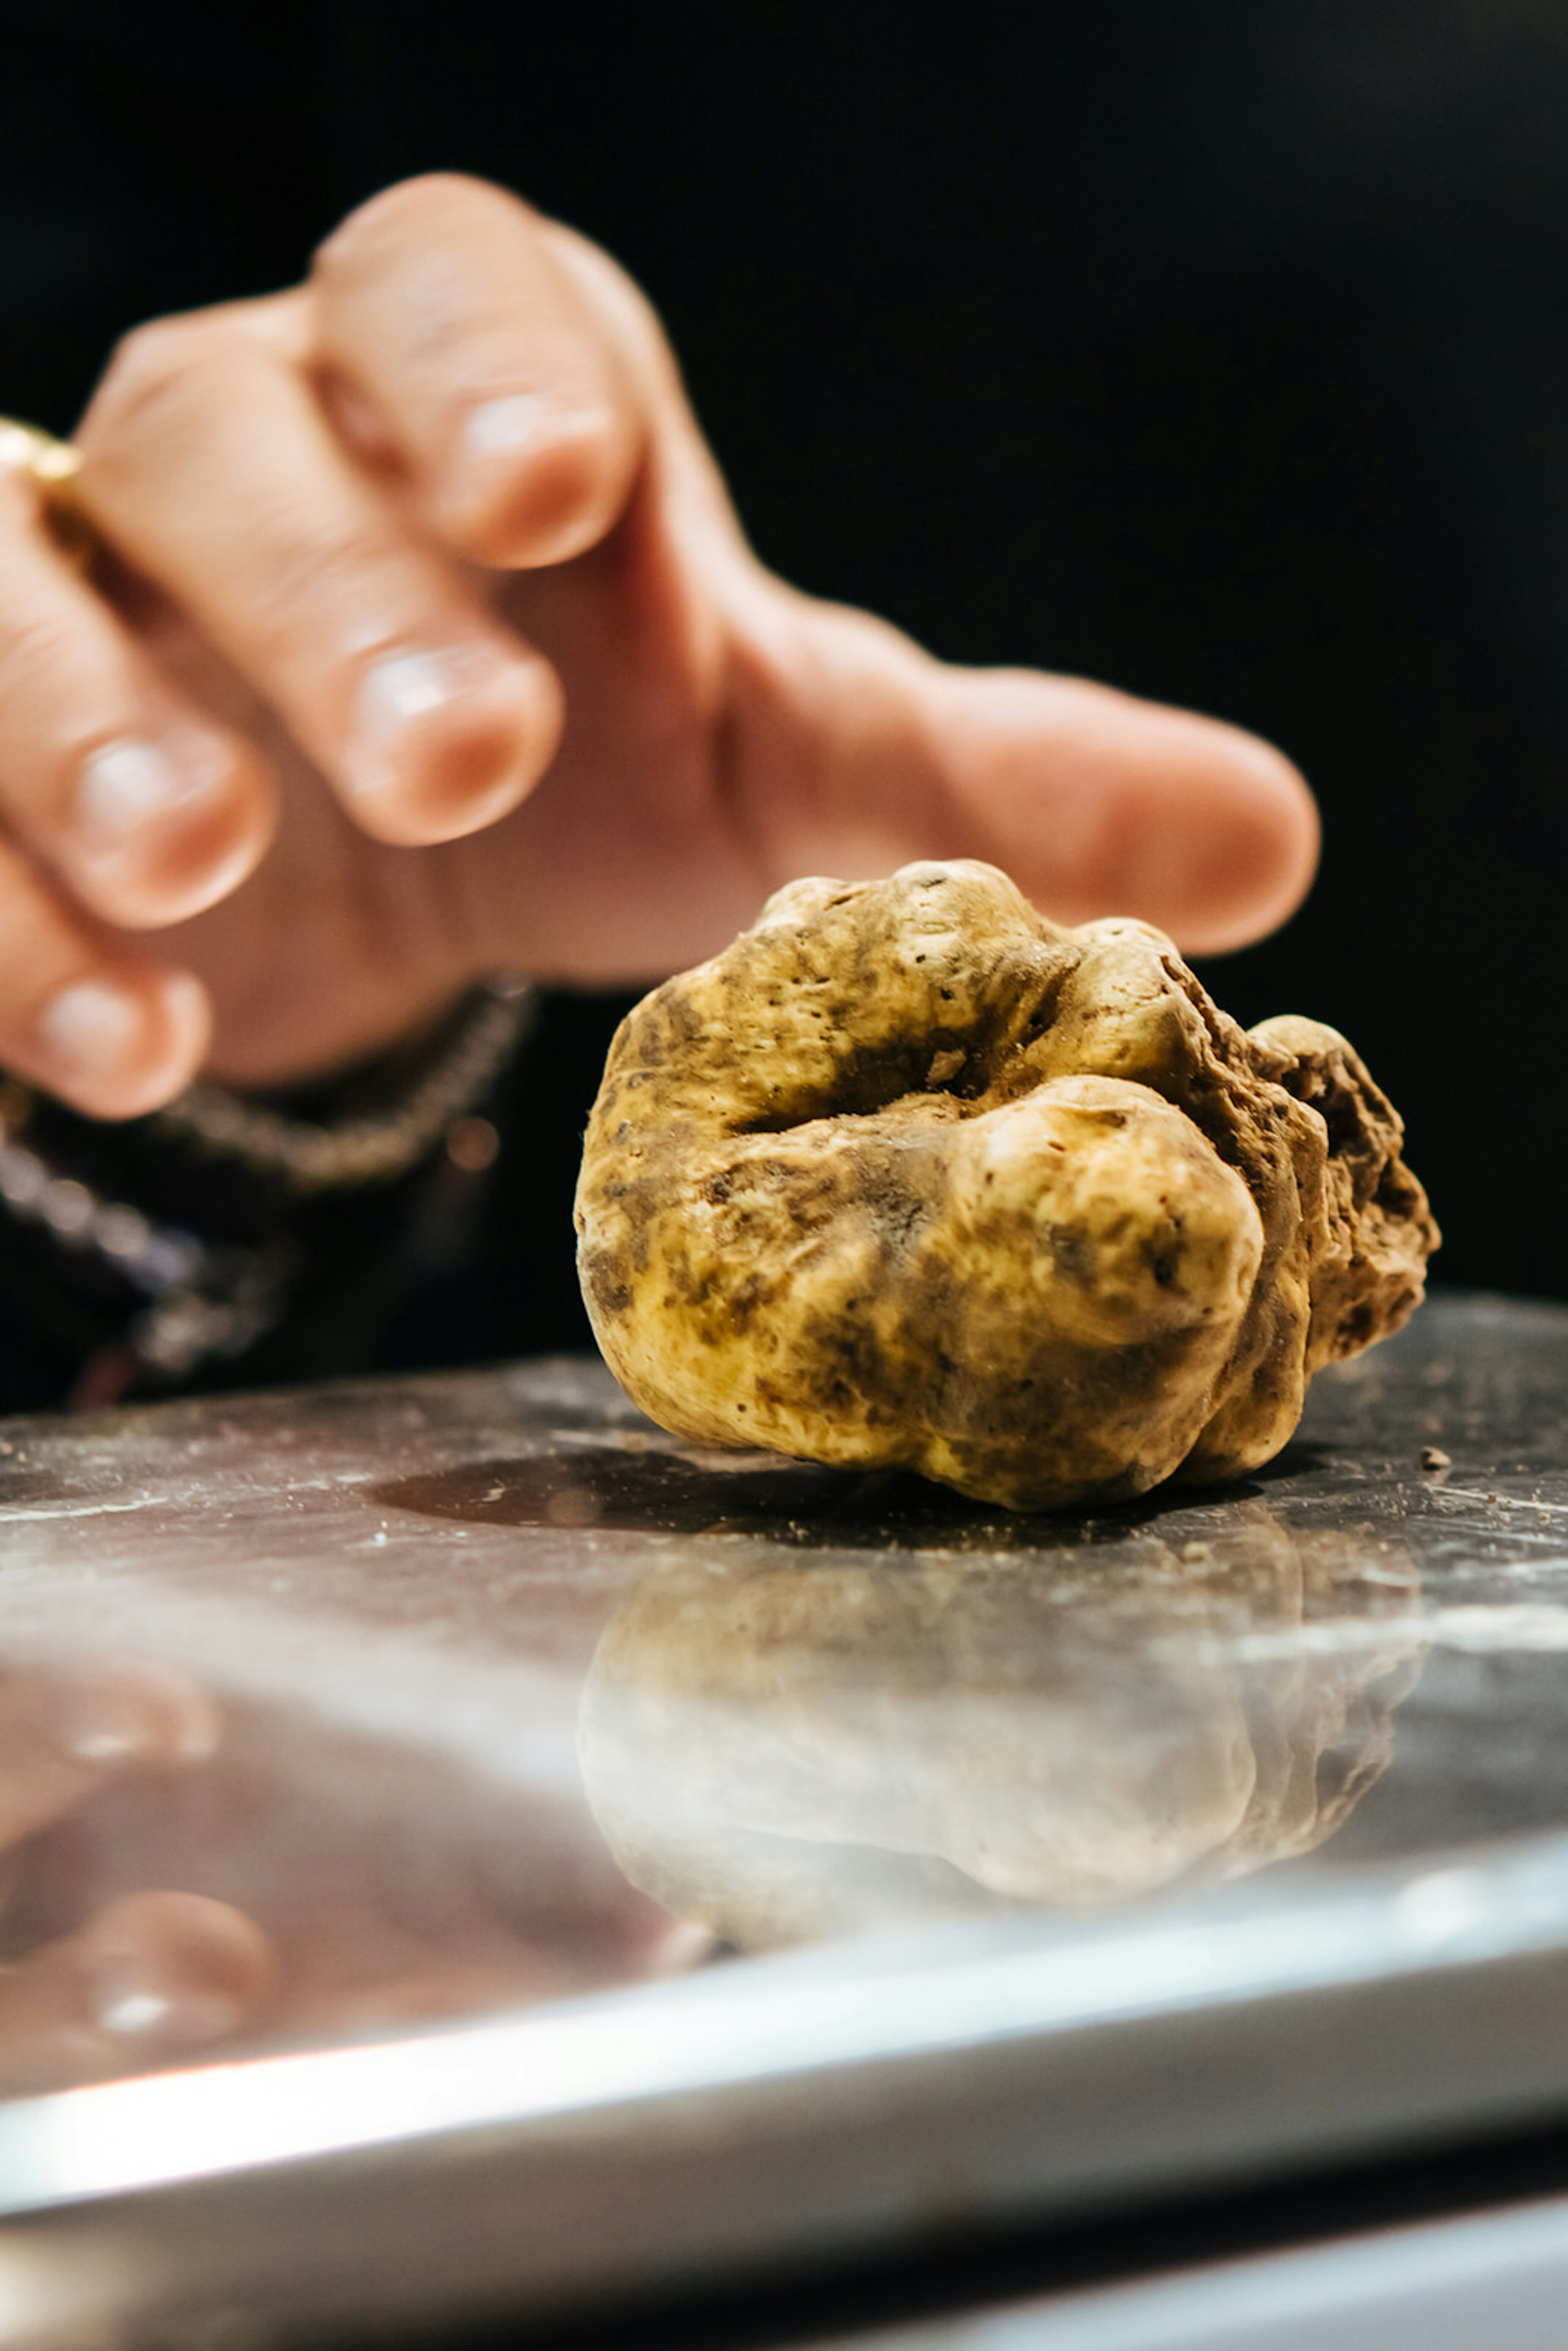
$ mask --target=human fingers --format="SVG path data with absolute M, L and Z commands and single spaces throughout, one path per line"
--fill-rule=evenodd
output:
M 108 604 L 64 561 L 25 477 L 0 472 L 0 820 L 79 904 L 109 923 L 130 928 L 169 924 L 193 914 L 225 896 L 259 860 L 273 830 L 272 799 L 256 756 L 235 737 L 187 703 L 156 669 Z
M 1082 681 L 1012 673 L 939 672 L 932 685 L 938 750 L 953 797 L 998 842 L 998 861 L 1068 922 L 1132 911 L 1169 933 L 1190 954 L 1223 953 L 1249 944 L 1286 921 L 1312 885 L 1321 835 L 1315 804 L 1298 769 L 1274 747 L 1242 728 Z
M 1113 914 L 1134 914 L 1167 931 L 1190 953 L 1223 953 L 1260 938 L 1288 917 L 1310 886 L 1320 846 L 1316 807 L 1300 773 L 1274 747 L 1238 727 L 1081 680 L 1016 670 L 965 670 L 932 661 L 894 631 L 861 614 L 789 598 L 790 611 L 751 625 L 740 662 L 735 777 L 747 823 L 776 872 L 881 872 L 915 856 L 978 856 L 1000 865 L 1052 917 L 1073 924 Z
M 120 349 L 79 429 L 81 500 L 121 558 L 155 583 L 278 715 L 290 736 L 333 787 L 359 827 L 380 840 L 406 845 L 451 839 L 490 823 L 525 796 L 553 755 L 562 720 L 560 689 L 548 664 L 500 624 L 452 564 L 413 536 L 383 490 L 344 450 L 308 379 L 298 299 L 288 297 L 139 329 Z
M 276 1998 L 280 1968 L 269 1939 L 239 1911 L 206 1896 L 152 1890 L 115 1901 L 85 1927 L 31 1954 L 0 1975 L 0 2097 L 26 2095 L 176 2064 L 193 2052 L 229 2039 L 265 2018 Z
M 105 1786 L 137 1770 L 193 1763 L 212 1756 L 218 1740 L 218 1720 L 213 1703 L 200 1687 L 174 1668 L 137 1658 L 104 1658 L 13 1668 L 0 1681 L 0 1852 L 74 1811 Z
M 0 837 L 0 1065 L 91 1117 L 114 1120 L 141 1115 L 165 1103 L 194 1076 L 206 1050 L 212 1022 L 205 991 L 192 975 L 132 955 L 60 898 L 26 858 Z
M 339 395 L 347 429 L 374 454 L 392 453 L 419 509 L 437 534 L 478 561 L 497 567 L 533 568 L 559 563 L 598 543 L 624 507 L 647 441 L 646 402 L 622 344 L 562 263 L 561 234 L 518 198 L 494 186 L 450 173 L 407 182 L 379 195 L 352 214 L 319 251 L 311 277 L 313 346 Z
M 877 871 L 921 853 L 989 854 L 1063 920 L 1131 909 L 1172 931 L 1195 953 L 1240 946 L 1284 920 L 1309 886 L 1319 849 L 1316 810 L 1300 775 L 1278 751 L 1243 730 L 1072 679 L 1015 672 L 962 671 L 932 662 L 884 624 L 794 595 L 747 559 L 720 482 L 692 421 L 667 345 L 648 306 L 604 254 L 501 190 L 450 175 L 407 183 L 371 201 L 322 248 L 313 287 L 318 345 L 410 482 L 432 527 L 482 561 L 538 567 L 592 546 L 622 510 L 649 444 L 655 445 L 666 517 L 687 559 L 720 557 L 711 583 L 733 611 L 739 723 L 727 737 L 726 787 L 755 794 L 747 822 L 769 882 L 827 862 L 842 871 Z M 748 653 L 756 686 L 745 710 Z

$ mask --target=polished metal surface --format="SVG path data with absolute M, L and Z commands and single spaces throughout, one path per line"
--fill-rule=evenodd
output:
M 1196 2267 L 1179 2273 L 870 2333 L 820 2345 L 820 2351 L 1561 2351 L 1568 2283 L 1568 2203 L 1555 2199 L 1385 2231 L 1369 2237 Z
M 905 1482 L 690 1451 L 638 1420 L 597 1367 L 559 1364 L 5 1427 L 0 1444 L 0 1830 L 13 1848 L 0 1918 L 0 2344 L 165 2340 L 170 2329 L 547 2303 L 1096 2201 L 1568 2109 L 1568 1312 L 1514 1302 L 1440 1300 L 1398 1341 L 1318 1384 L 1298 1442 L 1244 1486 L 1062 1519 L 1012 1520 Z M 214 1733 L 153 1759 L 58 1732 L 146 1674 Z M 178 1938 L 246 1940 L 255 1963 L 227 2012 Z M 135 1987 L 135 1929 L 162 1955 L 155 1997 Z M 81 1960 L 110 1922 L 112 1998 Z

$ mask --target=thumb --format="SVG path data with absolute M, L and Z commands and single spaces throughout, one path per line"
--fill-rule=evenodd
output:
M 1110 914 L 1134 915 L 1167 931 L 1186 953 L 1213 954 L 1246 946 L 1281 925 L 1305 896 L 1316 866 L 1320 834 L 1315 803 L 1299 772 L 1279 750 L 1240 728 L 1077 679 L 1020 670 L 967 670 L 934 662 L 898 632 L 861 613 L 793 599 L 786 622 L 753 642 L 747 703 L 761 758 L 742 767 L 771 778 L 766 806 L 750 811 L 755 830 L 775 871 L 872 874 L 915 858 L 975 856 L 998 864 L 1049 916 L 1071 925 Z

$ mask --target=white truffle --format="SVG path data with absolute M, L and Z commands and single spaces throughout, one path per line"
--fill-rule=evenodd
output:
M 1248 1034 L 1218 1010 L 1163 935 L 1133 920 L 1061 929 L 1040 917 L 996 868 L 964 862 L 912 865 L 882 883 L 800 882 L 778 893 L 728 950 L 645 998 L 617 1031 L 588 1131 L 576 1209 L 583 1292 L 604 1355 L 637 1405 L 669 1429 L 708 1445 L 759 1446 L 826 1462 L 909 1467 L 984 1500 L 1027 1509 L 1134 1496 L 1169 1476 L 1231 1477 L 1270 1458 L 1295 1428 L 1311 1373 L 1399 1327 L 1419 1299 L 1437 1227 L 1400 1155 L 1402 1123 L 1343 1037 L 1310 1020 L 1276 1019 Z

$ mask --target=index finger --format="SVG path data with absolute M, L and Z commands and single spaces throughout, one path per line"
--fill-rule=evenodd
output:
M 444 538 L 483 563 L 518 569 L 559 563 L 600 542 L 624 508 L 646 444 L 646 416 L 632 371 L 559 261 L 546 223 L 517 197 L 477 181 L 444 174 L 402 183 L 361 206 L 320 248 L 311 278 L 316 353 L 349 400 L 339 406 L 351 435 L 393 456 L 407 477 L 417 505 Z

